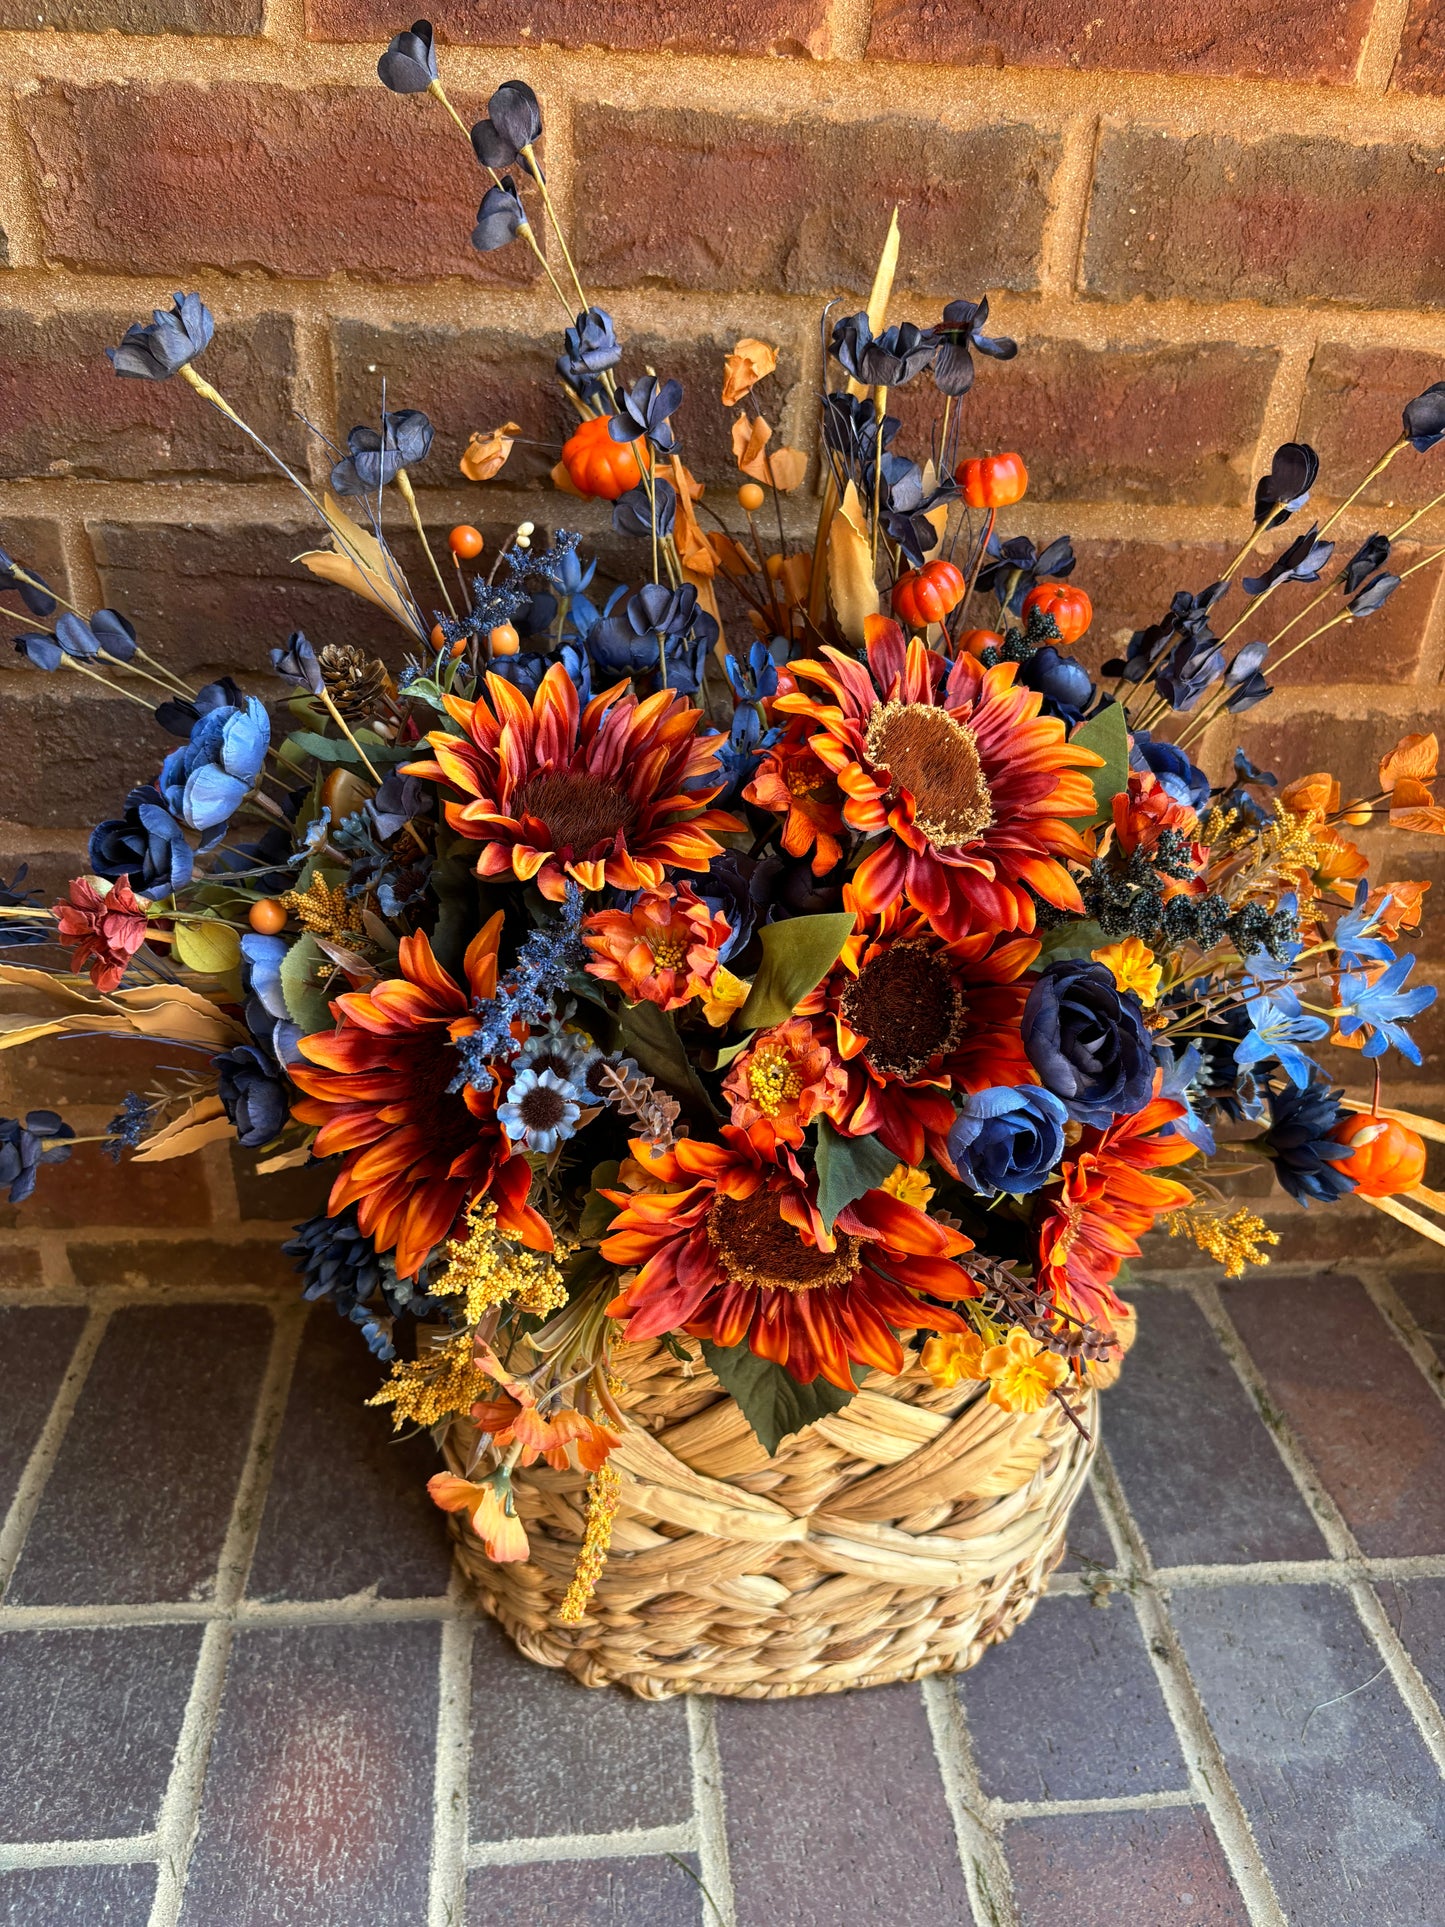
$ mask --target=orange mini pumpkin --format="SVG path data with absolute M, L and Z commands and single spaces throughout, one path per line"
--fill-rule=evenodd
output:
M 563 446 L 562 461 L 574 486 L 586 494 L 614 501 L 642 482 L 642 470 L 634 443 L 614 441 L 610 436 L 608 415 L 585 420 Z
M 970 507 L 994 509 L 1015 504 L 1024 497 L 1028 484 L 1028 474 L 1021 456 L 1013 451 L 995 455 L 964 459 L 955 470 L 955 479 L 963 491 L 964 498 Z
M 1357 1112 L 1340 1120 L 1329 1134 L 1337 1142 L 1355 1147 L 1352 1155 L 1339 1161 L 1340 1170 L 1355 1181 L 1356 1190 L 1365 1197 L 1389 1197 L 1414 1189 L 1424 1177 L 1427 1150 L 1419 1135 L 1396 1120 Z
M 1035 608 L 1052 617 L 1065 644 L 1072 644 L 1084 634 L 1092 620 L 1092 605 L 1089 596 L 1083 589 L 1064 582 L 1048 581 L 1039 584 L 1026 595 L 1022 606 L 1025 620 Z
M 980 658 L 986 649 L 1003 650 L 1004 638 L 1000 633 L 986 629 L 971 629 L 961 633 L 957 639 L 957 650 Z
M 952 562 L 939 558 L 926 564 L 920 569 L 907 571 L 899 577 L 892 590 L 891 603 L 894 613 L 915 629 L 942 622 L 964 596 L 966 584 L 963 574 Z

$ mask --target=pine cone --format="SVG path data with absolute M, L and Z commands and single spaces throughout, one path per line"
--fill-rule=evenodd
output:
M 339 712 L 349 721 L 370 718 L 395 694 L 395 686 L 384 663 L 353 645 L 324 645 L 318 652 L 318 661 L 327 691 Z

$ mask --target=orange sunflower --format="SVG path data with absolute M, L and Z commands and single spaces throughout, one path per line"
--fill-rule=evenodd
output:
M 696 737 L 703 712 L 666 688 L 639 702 L 625 681 L 594 697 L 583 710 L 575 687 L 561 664 L 552 665 L 532 699 L 490 672 L 486 679 L 489 701 L 445 697 L 445 706 L 464 734 L 434 732 L 427 737 L 435 759 L 405 766 L 406 773 L 451 786 L 466 800 L 446 803 L 447 820 L 457 832 L 482 844 L 476 874 L 535 880 L 544 897 L 561 901 L 571 876 L 586 890 L 658 888 L 668 867 L 703 872 L 721 848 L 708 831 L 745 828 L 734 816 L 705 807 L 719 794 L 718 736 Z
M 858 832 L 883 838 L 858 867 L 853 882 L 863 905 L 877 911 L 902 894 L 950 941 L 976 929 L 1031 931 L 1036 917 L 1031 891 L 1059 908 L 1083 915 L 1082 901 L 1066 862 L 1088 862 L 1093 844 L 1070 820 L 1094 815 L 1095 793 L 1084 772 L 1103 763 L 1095 753 L 1067 741 L 1063 722 L 1041 715 L 1042 696 L 1016 685 L 1013 663 L 988 669 L 966 653 L 950 663 L 887 619 L 869 617 L 866 664 L 827 647 L 823 661 L 797 660 L 782 671 L 776 712 L 811 719 L 810 747 L 844 792 L 843 819 Z
M 832 1234 L 825 1230 L 812 1190 L 793 1163 L 784 1168 L 764 1158 L 745 1133 L 727 1124 L 720 1144 L 685 1138 L 647 1163 L 670 1188 L 645 1194 L 603 1193 L 622 1207 L 600 1251 L 616 1265 L 641 1267 L 608 1308 L 635 1341 L 679 1329 L 729 1348 L 743 1342 L 805 1383 L 820 1375 L 851 1391 L 853 1362 L 896 1374 L 905 1362 L 898 1330 L 962 1331 L 967 1326 L 960 1313 L 928 1300 L 977 1297 L 977 1283 L 950 1259 L 971 1248 L 970 1241 L 882 1190 L 871 1190 L 839 1212 Z
M 864 910 L 852 885 L 844 887 L 843 906 L 856 912 L 855 928 L 830 976 L 801 1002 L 799 1012 L 833 1018 L 837 1050 L 850 1072 L 849 1101 L 843 1128 L 849 1135 L 875 1134 L 904 1164 L 921 1165 L 926 1150 L 946 1160 L 946 1140 L 957 1113 L 947 1093 L 1037 1082 L 1022 1043 L 1019 1026 L 1029 987 L 1017 981 L 1038 956 L 1039 945 L 1033 938 L 1017 937 L 996 946 L 989 931 L 947 941 L 933 934 L 929 919 L 899 898 L 875 914 Z
M 1184 1114 L 1183 1105 L 1157 1097 L 1137 1115 L 1116 1117 L 1108 1129 L 1086 1128 L 1072 1157 L 1063 1165 L 1061 1192 L 1052 1202 L 1040 1232 L 1040 1284 L 1052 1287 L 1059 1308 L 1108 1329 L 1128 1311 L 1111 1287 L 1123 1260 L 1140 1254 L 1137 1238 L 1151 1228 L 1158 1214 L 1192 1204 L 1193 1192 L 1183 1183 L 1151 1174 L 1159 1167 L 1177 1164 L 1193 1155 L 1195 1147 L 1181 1135 L 1161 1135 L 1162 1127 Z
M 467 994 L 437 962 L 424 934 L 402 938 L 398 955 L 402 976 L 335 999 L 338 1028 L 301 1038 L 299 1049 L 310 1065 L 291 1067 L 291 1078 L 306 1095 L 292 1109 L 297 1120 L 320 1127 L 313 1148 L 318 1157 L 343 1154 L 327 1207 L 332 1216 L 356 1201 L 359 1226 L 382 1252 L 394 1250 L 398 1274 L 412 1277 L 438 1245 L 449 1237 L 471 1201 L 486 1193 L 496 1203 L 498 1227 L 533 1248 L 550 1249 L 554 1239 L 544 1220 L 527 1202 L 532 1174 L 495 1119 L 498 1088 L 450 1090 L 460 1064 L 452 1042 L 476 1028 Z M 483 999 L 495 993 L 501 912 L 471 941 L 464 966 L 472 995 Z

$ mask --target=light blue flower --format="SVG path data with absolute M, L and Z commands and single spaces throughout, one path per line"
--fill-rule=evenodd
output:
M 1251 1027 L 1235 1050 L 1235 1061 L 1241 1072 L 1272 1057 L 1276 1060 L 1294 1085 L 1303 1089 L 1316 1069 L 1297 1045 L 1301 1042 L 1316 1041 L 1328 1035 L 1331 1026 L 1326 1018 L 1304 1010 L 1296 992 L 1288 984 L 1282 984 L 1246 1002 L 1246 1010 Z
M 550 1070 L 523 1069 L 516 1075 L 496 1116 L 509 1139 L 540 1155 L 549 1155 L 574 1134 L 581 1114 L 581 1095 L 573 1085 Z
M 1365 909 L 1370 889 L 1367 880 L 1362 879 L 1358 884 L 1352 909 L 1338 919 L 1334 933 L 1334 939 L 1343 962 L 1359 971 L 1366 963 L 1389 964 L 1395 962 L 1395 953 L 1389 943 L 1378 936 L 1380 921 L 1387 911 L 1392 900 L 1388 895 L 1371 911 Z
M 1368 1032 L 1362 1048 L 1366 1059 L 1381 1057 L 1391 1043 L 1413 1064 L 1419 1066 L 1423 1058 L 1418 1047 L 1403 1028 L 1401 1020 L 1412 1018 L 1434 1004 L 1438 993 L 1432 985 L 1418 985 L 1408 990 L 1403 987 L 1416 959 L 1408 953 L 1394 960 L 1373 983 L 1362 973 L 1346 973 L 1340 980 L 1339 996 L 1343 1012 L 1338 1023 L 1341 1034 L 1348 1038 L 1362 1031 Z
M 1193 1099 L 1200 1092 L 1196 1081 L 1202 1064 L 1201 1051 L 1191 1044 L 1180 1057 L 1167 1044 L 1155 1044 L 1154 1055 L 1163 1072 L 1157 1096 L 1184 1106 L 1185 1114 L 1164 1127 L 1160 1135 L 1179 1135 L 1195 1146 L 1205 1157 L 1215 1154 L 1216 1144 L 1212 1131 L 1195 1109 Z
M 243 706 L 221 705 L 202 714 L 195 723 L 188 742 L 165 758 L 158 784 L 171 810 L 195 830 L 220 832 L 255 784 L 270 744 L 270 722 L 264 704 L 253 696 Z

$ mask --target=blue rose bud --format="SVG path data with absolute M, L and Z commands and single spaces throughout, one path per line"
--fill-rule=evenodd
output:
M 963 1182 L 981 1195 L 1001 1190 L 1018 1196 L 1030 1193 L 1045 1183 L 1063 1155 L 1067 1117 L 1065 1106 L 1051 1091 L 1033 1087 L 993 1087 L 966 1097 L 948 1139 L 948 1152 Z

